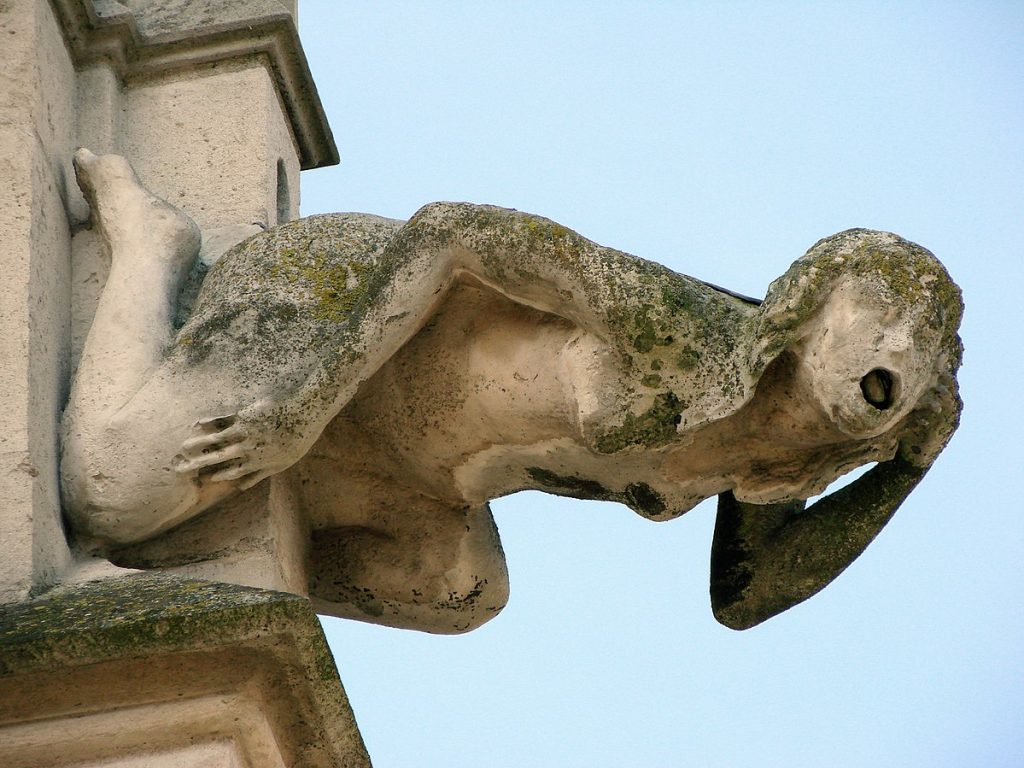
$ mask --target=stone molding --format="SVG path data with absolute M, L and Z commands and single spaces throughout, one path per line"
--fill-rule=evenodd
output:
M 109 63 L 122 80 L 145 78 L 200 66 L 261 57 L 268 69 L 295 138 L 302 170 L 338 164 L 339 158 L 337 148 L 299 40 L 292 15 L 279 3 L 268 0 L 246 0 L 240 3 L 215 4 L 184 0 L 134 9 L 112 0 L 50 0 L 60 24 L 76 69 L 100 62 Z
M 370 763 L 321 628 L 307 600 L 290 594 L 157 574 L 137 574 L 57 588 L 37 599 L 2 607 L 0 618 L 0 763 L 17 768 L 64 765 L 69 761 L 103 761 L 129 755 L 150 756 L 142 765 L 210 765 L 165 757 L 202 744 L 239 756 L 232 764 L 255 768 L 291 766 L 367 768 Z

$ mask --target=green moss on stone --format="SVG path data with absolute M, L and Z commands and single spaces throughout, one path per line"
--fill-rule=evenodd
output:
M 526 470 L 530 478 L 539 485 L 541 489 L 561 495 L 590 500 L 612 501 L 624 504 L 639 513 L 649 517 L 657 517 L 666 513 L 667 507 L 664 497 L 645 483 L 635 483 L 627 485 L 623 491 L 615 491 L 607 488 L 596 481 L 572 475 L 561 475 L 539 467 L 531 467 Z
M 961 293 L 940 262 L 927 250 L 898 236 L 861 229 L 851 229 L 821 240 L 791 266 L 786 273 L 772 284 L 761 311 L 757 333 L 760 338 L 758 368 L 767 364 L 792 342 L 799 330 L 820 308 L 836 285 L 843 279 L 856 279 L 872 290 L 879 300 L 893 307 L 924 309 L 926 323 L 942 335 L 941 345 L 954 371 L 960 366 L 963 346 L 957 333 L 963 310 Z
M 696 368 L 700 361 L 701 355 L 698 351 L 690 347 L 686 347 L 680 351 L 675 360 L 676 366 L 679 370 L 686 371 Z
M 677 425 L 681 422 L 682 407 L 679 399 L 673 392 L 665 392 L 657 395 L 651 407 L 639 416 L 628 412 L 621 426 L 610 429 L 596 439 L 595 446 L 601 453 L 614 453 L 632 446 L 641 446 L 649 448 L 657 448 L 668 444 L 675 438 Z
M 308 601 L 295 595 L 232 585 L 187 579 L 158 573 L 147 573 L 58 588 L 34 600 L 0 608 L 0 675 L 27 672 L 37 669 L 208 647 L 268 630 L 275 625 L 281 630 L 319 634 L 319 625 Z M 325 646 L 319 653 L 315 663 L 321 674 L 337 675 Z

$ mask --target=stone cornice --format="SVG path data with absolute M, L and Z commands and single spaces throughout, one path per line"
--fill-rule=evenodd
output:
M 60 722 L 68 729 L 79 728 L 80 717 L 99 719 L 106 713 L 123 713 L 119 729 L 132 731 L 131 718 L 149 707 L 185 702 L 216 694 L 214 704 L 188 726 L 197 740 L 211 732 L 230 739 L 234 728 L 253 727 L 258 721 L 238 708 L 247 700 L 257 705 L 284 760 L 273 765 L 371 767 L 322 629 L 308 601 L 297 595 L 156 573 L 137 573 L 56 588 L 34 600 L 0 606 L 0 728 L 14 726 L 2 736 L 4 765 L 53 765 L 52 761 L 35 759 L 41 739 L 15 735 L 27 725 L 53 723 L 44 744 L 61 741 Z M 267 761 L 244 761 L 246 765 L 271 765 Z M 148 740 L 138 745 L 143 754 Z
M 144 15 L 112 0 L 50 0 L 77 69 L 104 60 L 124 79 L 152 76 L 214 63 L 262 56 L 272 77 L 297 143 L 301 167 L 307 169 L 337 164 L 340 158 L 290 13 L 276 3 L 258 2 L 249 3 L 258 15 L 240 18 L 205 18 L 195 25 L 167 23 L 167 19 L 146 19 Z

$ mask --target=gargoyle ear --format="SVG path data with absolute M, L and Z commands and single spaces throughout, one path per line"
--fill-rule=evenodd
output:
M 799 603 L 823 589 L 857 558 L 885 525 L 927 471 L 898 456 L 892 460 L 879 464 L 854 482 L 824 497 L 805 510 L 803 501 L 764 505 L 739 502 L 731 492 L 720 494 L 711 557 L 711 598 L 714 615 L 719 622 L 735 630 L 750 628 Z

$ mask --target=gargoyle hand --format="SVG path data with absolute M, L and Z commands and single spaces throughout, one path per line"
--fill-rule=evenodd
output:
M 923 399 L 909 417 L 905 434 L 901 437 L 898 452 L 898 456 L 918 468 L 928 468 L 945 446 L 958 426 L 962 405 L 955 379 L 950 374 L 942 374 L 938 383 Z
M 282 451 L 274 450 L 275 441 L 266 425 L 266 403 L 258 403 L 236 413 L 205 418 L 194 424 L 194 435 L 183 442 L 175 468 L 179 474 L 192 475 L 197 483 L 204 485 L 211 483 L 233 483 L 241 490 L 246 490 L 270 475 L 287 467 L 291 462 L 284 459 Z

